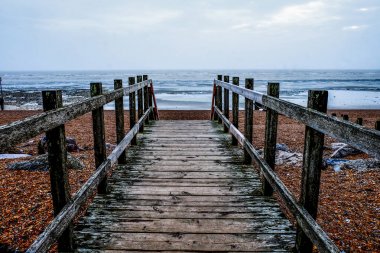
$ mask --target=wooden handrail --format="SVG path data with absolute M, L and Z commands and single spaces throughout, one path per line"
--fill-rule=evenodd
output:
M 305 208 L 299 205 L 294 197 L 267 163 L 259 154 L 250 142 L 244 136 L 223 114 L 219 109 L 215 107 L 215 111 L 224 124 L 229 128 L 229 132 L 233 135 L 249 154 L 259 165 L 265 177 L 270 184 L 279 194 L 281 198 L 292 213 L 305 233 L 318 248 L 320 252 L 330 252 L 339 253 L 340 251 L 334 243 L 317 223 L 305 209 Z
M 56 173 L 58 177 L 51 177 L 51 188 L 59 191 L 52 192 L 52 196 L 61 196 L 63 192 L 69 192 L 68 175 L 65 159 L 58 159 L 58 165 L 56 157 L 61 158 L 66 156 L 64 125 L 68 121 L 92 111 L 94 140 L 95 159 L 97 168 L 95 172 L 73 197 L 69 196 L 60 202 L 53 201 L 55 217 L 45 230 L 30 247 L 26 252 L 46 252 L 54 242 L 58 240 L 58 250 L 63 251 L 69 251 L 73 250 L 72 239 L 72 220 L 78 214 L 80 209 L 97 188 L 100 193 L 107 193 L 107 176 L 111 168 L 118 160 L 123 162 L 126 147 L 131 143 L 145 123 L 149 115 L 153 110 L 153 106 L 142 108 L 142 89 L 147 91 L 152 82 L 146 74 L 143 79 L 139 77 L 139 83 L 122 88 L 122 79 L 114 80 L 114 91 L 102 93 L 102 83 L 91 83 L 91 98 L 62 107 L 62 92 L 56 90 L 43 92 L 43 99 L 45 112 L 4 126 L 0 126 L 0 150 L 34 137 L 46 131 L 52 141 L 49 145 L 49 159 L 50 173 Z M 118 136 L 117 145 L 110 155 L 106 159 L 103 105 L 115 100 L 116 122 L 116 131 Z M 123 96 L 128 95 L 134 97 L 136 90 L 139 94 L 139 109 L 138 122 L 132 126 L 129 132 L 125 135 L 124 126 Z M 130 109 L 130 114 L 136 110 L 134 103 Z
M 149 108 L 130 131 L 126 135 L 123 140 L 119 143 L 107 158 L 97 169 L 94 173 L 72 198 L 71 202 L 68 203 L 46 228 L 44 232 L 36 239 L 26 252 L 28 253 L 47 252 L 51 245 L 57 240 L 73 219 L 79 212 L 81 207 L 91 195 L 110 170 L 113 165 L 117 162 L 118 158 L 136 135 L 153 108 Z
M 115 100 L 116 99 L 128 94 L 136 91 L 150 84 L 152 80 L 146 80 L 135 85 L 112 91 L 105 93 L 102 95 L 86 99 L 83 101 L 68 105 L 56 110 L 42 113 L 41 114 L 32 116 L 22 120 L 16 121 L 4 126 L 0 126 L 0 150 L 3 150 L 25 141 L 51 129 L 64 124 L 69 121 Z
M 250 99 L 283 115 L 296 120 L 321 132 L 332 137 L 340 140 L 379 159 L 380 159 L 380 132 L 375 130 L 366 128 L 357 124 L 341 120 L 335 117 L 331 117 L 323 113 L 292 103 L 260 93 L 261 92 L 254 91 L 217 80 L 215 80 L 216 85 L 232 91 L 246 98 Z

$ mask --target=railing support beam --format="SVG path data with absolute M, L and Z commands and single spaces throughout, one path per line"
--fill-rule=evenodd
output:
M 138 119 L 140 119 L 142 117 L 143 113 L 143 91 L 144 90 L 140 89 L 137 91 L 138 105 Z M 137 78 L 137 83 L 139 83 L 143 81 L 143 77 L 140 75 L 138 75 Z M 144 130 L 144 123 L 139 130 L 139 131 L 141 134 Z
M 106 159 L 106 150 L 105 135 L 104 112 L 103 106 L 102 106 L 92 111 L 93 131 L 95 162 L 95 167 L 98 168 Z M 102 83 L 91 83 L 90 86 L 91 93 L 91 97 L 102 95 Z M 107 175 L 101 182 L 98 187 L 98 194 L 104 194 L 108 192 Z
M 63 124 L 46 132 L 48 151 L 48 159 L 50 176 L 51 186 L 51 193 L 53 202 L 54 216 L 56 217 L 62 209 L 71 199 L 70 192 L 70 188 L 66 163 L 67 161 L 67 154 L 66 145 L 65 128 Z M 55 90 L 53 91 L 43 91 L 42 94 L 44 111 L 54 110 L 63 107 L 62 94 L 60 90 Z M 71 222 L 58 240 L 58 251 L 62 252 L 73 251 L 73 227 Z
M 133 92 L 129 94 L 129 105 L 130 123 L 130 129 L 132 129 L 136 123 L 136 94 L 137 93 Z M 135 84 L 135 77 L 129 77 L 128 82 L 129 82 L 129 86 L 131 86 Z M 137 144 L 137 140 L 136 136 L 132 139 L 131 144 L 131 145 L 135 145 Z
M 232 123 L 238 130 L 239 126 L 239 95 L 235 93 L 232 93 L 232 114 L 233 120 L 232 118 Z M 233 77 L 232 81 L 233 85 L 239 86 L 239 77 Z M 233 135 L 232 138 L 232 145 L 236 146 L 237 144 L 238 146 L 238 141 Z
M 117 144 L 119 144 L 123 139 L 125 135 L 124 122 L 124 108 L 123 97 L 122 97 L 115 99 L 115 112 L 116 130 Z M 120 89 L 123 87 L 122 80 L 120 79 L 115 79 L 114 82 L 114 88 L 115 90 Z M 118 163 L 121 164 L 126 164 L 126 155 L 125 150 L 124 153 L 123 151 L 118 159 Z
M 305 139 L 303 159 L 302 177 L 301 185 L 300 202 L 313 218 L 316 219 L 318 206 L 320 181 L 323 154 L 324 134 L 306 125 L 305 132 Z M 309 91 L 308 100 L 308 107 L 323 113 L 327 112 L 328 91 Z M 307 253 L 312 252 L 313 245 L 311 241 L 302 230 L 300 227 L 297 228 L 296 249 L 298 252 Z
M 247 140 L 251 143 L 252 143 L 253 137 L 253 101 L 247 98 L 245 98 L 245 125 L 244 130 L 245 128 L 245 133 L 244 135 Z M 245 80 L 245 88 L 251 90 L 253 89 L 254 79 L 252 78 L 248 78 L 246 79 Z M 250 164 L 252 163 L 252 159 L 249 153 L 244 148 L 244 163 L 246 164 Z
M 265 139 L 264 148 L 264 158 L 268 165 L 274 170 L 275 170 L 276 145 L 277 135 L 278 117 L 278 113 L 270 108 L 267 108 L 266 113 Z M 279 98 L 279 83 L 268 83 L 267 92 L 268 96 Z M 265 178 L 266 177 L 262 176 L 262 191 L 265 196 L 271 196 L 273 193 L 273 189 Z
M 225 88 L 224 89 L 224 115 L 228 120 L 229 118 L 229 89 Z M 229 83 L 229 76 L 224 76 L 224 82 Z M 224 125 L 224 132 L 226 132 L 226 134 L 229 130 L 228 126 L 226 125 Z
M 218 109 L 222 111 L 222 87 L 218 86 L 217 87 L 216 95 L 217 95 L 216 101 L 216 105 Z M 222 75 L 218 75 L 217 77 L 217 81 L 218 80 L 222 81 L 223 76 Z M 221 124 L 222 122 L 221 118 L 219 116 L 218 118 L 218 123 Z
M 145 86 L 144 89 L 143 94 L 144 92 L 144 114 L 149 108 L 149 95 L 148 86 Z M 143 81 L 149 80 L 148 79 L 148 75 L 143 75 Z M 147 117 L 145 121 L 145 124 L 149 124 L 149 117 Z

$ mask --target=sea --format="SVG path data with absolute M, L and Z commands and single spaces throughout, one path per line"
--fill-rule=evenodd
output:
M 113 90 L 113 79 L 122 79 L 124 85 L 128 85 L 128 77 L 146 74 L 153 80 L 158 109 L 169 110 L 209 110 L 211 106 L 213 83 L 218 74 L 229 75 L 231 79 L 235 76 L 240 77 L 240 85 L 244 86 L 244 78 L 254 78 L 254 89 L 259 92 L 266 93 L 267 82 L 280 82 L 280 98 L 290 102 L 306 106 L 308 90 L 329 90 L 328 109 L 380 109 L 380 70 L 149 70 L 136 70 L 130 71 L 126 70 L 112 71 L 0 71 L 0 77 L 2 77 L 2 89 L 7 96 L 5 97 L 6 109 L 41 109 L 41 101 L 37 99 L 35 101 L 31 100 L 19 95 L 16 103 L 15 94 L 38 94 L 43 90 L 59 89 L 63 91 L 65 104 L 84 99 L 89 95 L 90 82 L 102 82 L 104 91 Z M 104 109 L 113 109 L 113 103 L 106 105 Z M 244 108 L 244 99 L 240 98 L 240 107 Z M 124 100 L 125 106 L 129 105 L 127 96 Z

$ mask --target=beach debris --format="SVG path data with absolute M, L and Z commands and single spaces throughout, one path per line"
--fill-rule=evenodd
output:
M 276 159 L 275 164 L 278 165 L 286 164 L 293 165 L 297 165 L 297 166 L 302 164 L 303 157 L 302 153 L 292 152 L 286 144 L 278 143 L 276 145 Z M 257 151 L 263 157 L 264 154 L 263 149 L 261 149 Z
M 371 158 L 369 159 L 362 159 L 350 160 L 347 162 L 345 162 L 340 165 L 342 170 L 345 169 L 351 169 L 359 171 L 365 171 L 369 169 L 380 169 L 380 160 L 379 160 Z
M 343 158 L 350 155 L 360 154 L 363 153 L 363 152 L 359 150 L 344 143 L 332 143 L 331 145 L 331 149 L 335 151 L 334 152 L 331 156 L 331 158 Z
M 15 163 L 11 163 L 7 165 L 7 169 L 12 170 L 16 170 L 37 171 L 49 171 L 48 156 L 47 154 L 43 154 L 36 157 L 28 161 L 17 162 Z M 68 153 L 67 156 L 67 166 L 69 169 L 78 170 L 82 170 L 85 166 L 80 160 L 74 157 Z
M 75 138 L 70 137 L 66 137 L 66 150 L 69 152 L 78 152 L 82 150 L 78 145 Z M 43 154 L 47 153 L 47 137 L 45 136 L 41 138 L 38 143 L 38 154 L 42 155 Z
M 22 158 L 29 157 L 32 155 L 24 154 L 0 154 L 0 160 L 3 159 L 13 159 Z
M 279 150 L 277 151 L 276 152 L 276 159 L 275 164 L 278 165 L 286 164 L 293 165 L 297 165 L 297 166 L 302 164 L 303 156 L 301 153 L 293 152 Z
M 286 144 L 282 143 L 277 143 L 276 146 L 276 150 L 279 150 L 289 152 L 290 150 L 289 148 Z
M 337 172 L 341 171 L 341 166 L 344 162 L 345 163 L 350 161 L 346 159 L 335 159 L 327 158 L 329 159 L 324 159 L 324 161 L 325 167 L 329 166 L 333 166 L 332 167 L 335 172 Z
M 106 149 L 109 150 L 113 150 L 116 146 L 116 145 L 108 143 L 106 143 Z
M 350 169 L 358 171 L 364 171 L 370 169 L 379 169 L 380 167 L 380 160 L 374 159 L 373 158 L 367 159 L 358 159 L 354 160 L 340 159 L 334 159 L 328 158 L 330 159 L 325 159 L 325 163 L 330 166 L 332 166 L 333 170 L 336 172 L 347 169 Z

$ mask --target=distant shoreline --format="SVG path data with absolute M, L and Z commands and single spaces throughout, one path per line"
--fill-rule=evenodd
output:
M 338 91 L 331 91 L 329 96 L 333 97 L 335 93 L 342 94 L 332 105 L 329 101 L 329 111 L 363 110 L 380 110 L 380 91 L 379 95 L 372 98 L 366 98 L 366 93 L 358 93 L 362 96 L 353 98 L 347 94 L 348 91 Z M 10 110 L 14 111 L 21 110 L 42 110 L 42 99 L 40 91 L 25 91 L 21 90 L 9 91 L 3 91 L 5 103 L 5 110 Z M 160 94 L 156 94 L 159 109 L 168 110 L 182 110 L 186 111 L 193 110 L 200 111 L 209 109 L 211 106 L 211 94 L 209 94 L 210 98 L 209 102 L 198 101 L 173 101 L 160 98 Z M 79 89 L 75 89 L 71 90 L 62 90 L 64 105 L 82 101 L 85 99 L 90 97 L 89 90 Z M 288 97 L 283 99 L 293 103 L 304 105 L 306 104 L 306 98 L 290 98 Z M 113 104 L 112 103 L 105 105 L 105 110 L 113 110 Z M 371 99 L 374 100 L 374 104 L 369 106 L 365 106 Z M 128 97 L 125 97 L 124 102 L 125 106 L 128 107 Z M 240 109 L 244 108 L 243 101 L 245 101 L 241 98 Z M 360 105 L 360 101 L 365 101 L 364 105 Z

